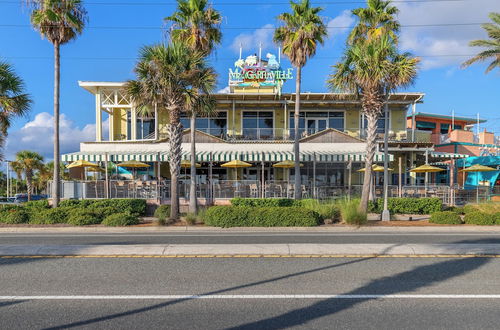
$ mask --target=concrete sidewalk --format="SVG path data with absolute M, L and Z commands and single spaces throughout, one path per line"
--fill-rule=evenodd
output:
M 0 245 L 0 256 L 4 257 L 11 256 L 170 256 L 174 257 L 183 256 L 271 256 L 411 256 L 426 256 L 457 255 L 466 256 L 485 255 L 500 256 L 500 244 L 163 244 L 159 245 Z
M 303 227 L 242 227 L 224 228 L 204 226 L 166 226 L 130 227 L 113 227 L 93 226 L 71 227 L 0 227 L 0 233 L 88 233 L 96 234 L 101 233 L 167 233 L 186 232 L 197 233 L 201 232 L 220 233 L 236 233 L 240 232 L 245 233 L 271 233 L 275 232 L 286 233 L 304 232 L 315 233 L 367 233 L 390 232 L 397 233 L 404 232 L 427 233 L 472 233 L 476 232 L 481 233 L 500 233 L 500 226 L 453 225 L 433 226 L 365 226 L 359 227 L 344 225 L 335 225 L 333 226 Z

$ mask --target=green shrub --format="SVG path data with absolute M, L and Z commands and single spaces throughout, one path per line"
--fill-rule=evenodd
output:
M 90 212 L 91 210 L 96 216 L 102 220 L 114 214 L 121 213 L 129 213 L 130 215 L 130 212 L 120 210 L 114 207 L 107 206 L 105 207 L 95 207 L 90 208 Z
M 139 223 L 139 218 L 136 216 L 129 214 L 131 213 L 121 212 L 123 213 L 118 213 L 107 216 L 102 223 L 103 225 L 110 226 L 124 226 L 135 225 Z
M 298 207 L 302 206 L 302 201 L 297 201 L 292 199 L 268 198 L 234 198 L 230 200 L 232 206 L 255 207 L 290 207 L 294 206 Z
M 461 224 L 462 222 L 460 215 L 453 211 L 438 211 L 440 212 L 436 212 L 432 213 L 429 221 L 430 223 L 441 224 Z
M 345 199 L 338 202 L 340 213 L 341 218 L 345 223 L 353 225 L 359 225 L 366 224 L 367 220 L 367 214 L 359 211 L 359 207 L 360 201 L 359 199 L 353 199 L 349 200 Z
M 471 212 L 466 214 L 464 218 L 464 222 L 467 224 L 484 225 L 495 225 L 497 220 L 497 218 L 495 214 L 490 214 L 478 211 L 476 212 Z
M 232 206 L 215 206 L 208 209 L 205 215 L 205 224 L 220 227 L 253 227 L 260 226 L 264 227 L 281 226 L 301 226 L 306 227 L 319 225 L 320 217 L 316 212 L 304 208 L 294 207 L 254 207 Z
M 198 218 L 196 214 L 192 213 L 188 213 L 184 218 L 187 224 L 192 225 L 194 225 L 197 221 Z
M 323 221 L 329 219 L 334 220 L 340 220 L 340 209 L 337 201 L 323 201 L 321 202 L 317 200 L 311 199 L 305 199 L 296 202 L 300 202 L 301 206 L 307 209 L 317 212 L 321 217 Z
M 48 201 L 49 200 L 39 200 L 35 201 L 30 201 L 23 204 L 24 207 L 27 208 L 42 209 L 46 209 L 50 208 Z
M 18 224 L 27 223 L 29 220 L 29 216 L 27 212 L 25 210 L 21 209 L 10 209 L 3 214 L 1 223 L 2 222 L 3 222 L 7 224 Z
M 496 225 L 500 225 L 500 212 L 498 212 L 494 214 L 495 219 L 495 223 Z
M 40 211 L 36 210 L 31 210 L 29 214 L 29 224 L 48 224 L 65 223 L 68 221 L 69 215 L 73 208 L 69 207 L 56 207 L 58 208 L 53 208 L 41 210 Z
M 477 212 L 478 210 L 474 204 L 466 204 L 461 208 L 462 210 L 462 214 L 465 214 Z
M 160 221 L 164 221 L 169 218 L 171 213 L 171 209 L 170 205 L 161 205 L 155 210 L 154 215 L 154 217 L 158 218 Z
M 442 211 L 442 203 L 441 199 L 437 198 L 388 198 L 388 209 L 391 214 L 430 214 L 436 212 Z M 379 199 L 374 202 L 369 202 L 369 212 L 377 213 L 381 213 L 383 210 L 383 199 Z
M 142 199 L 105 199 L 101 200 L 66 200 L 61 202 L 60 206 L 66 206 L 82 208 L 89 209 L 96 209 L 106 207 L 110 207 L 114 208 L 118 212 L 128 212 L 140 216 L 145 215 L 146 209 L 146 201 Z
M 80 208 L 75 208 L 77 209 L 71 209 L 68 219 L 67 223 L 73 225 L 78 226 L 98 224 L 101 223 L 102 219 L 97 216 L 96 215 L 93 211 Z

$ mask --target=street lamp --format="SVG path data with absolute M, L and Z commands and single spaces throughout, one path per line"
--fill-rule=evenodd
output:
M 389 121 L 389 111 L 388 102 L 389 96 L 387 93 L 386 100 L 384 107 L 384 112 L 385 116 L 384 121 L 384 172 L 383 193 L 384 197 L 383 209 L 381 217 L 381 221 L 390 221 L 390 213 L 388 209 L 388 179 L 389 181 L 388 172 L 389 163 L 388 156 L 388 151 Z

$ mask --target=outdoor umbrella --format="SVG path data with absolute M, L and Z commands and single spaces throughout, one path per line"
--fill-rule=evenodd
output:
M 444 169 L 430 165 L 426 164 L 421 166 L 420 166 L 410 170 L 410 172 L 417 173 L 434 173 L 444 171 L 446 170 Z M 424 187 L 425 196 L 427 196 L 427 179 L 425 182 L 425 189 Z
M 497 169 L 482 165 L 476 164 L 474 165 L 469 167 L 461 170 L 461 172 L 471 173 L 484 172 L 488 172 L 497 171 Z M 478 176 L 478 181 L 476 187 L 477 187 L 476 192 L 476 202 L 479 203 L 479 178 Z
M 99 166 L 97 164 L 83 160 L 77 160 L 66 166 L 66 168 L 70 169 L 71 168 L 83 168 L 84 170 L 85 175 L 86 173 L 86 169 L 89 168 L 99 168 Z M 83 178 L 82 179 L 83 181 Z
M 288 188 L 290 176 L 290 169 L 295 167 L 295 162 L 291 160 L 284 160 L 286 161 L 279 162 L 273 165 L 273 167 L 278 168 L 284 168 L 288 169 L 287 180 L 287 189 L 286 187 L 287 194 L 287 198 L 289 194 Z M 304 164 L 299 164 L 300 167 L 304 166 L 302 165 Z
M 137 168 L 147 168 L 151 166 L 148 164 L 133 160 L 129 161 L 123 162 L 122 163 L 115 165 L 119 167 L 124 167 L 133 168 L 134 170 L 134 180 L 135 178 L 135 172 Z
M 252 167 L 252 165 L 248 163 L 238 160 L 232 160 L 232 161 L 222 164 L 221 167 L 232 168 L 237 168 L 235 169 L 241 168 Z M 236 190 L 238 194 L 239 187 L 239 183 L 237 179 L 236 181 Z M 235 177 L 237 178 L 237 176 Z

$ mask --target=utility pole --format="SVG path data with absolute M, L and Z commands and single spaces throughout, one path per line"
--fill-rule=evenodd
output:
M 388 209 L 388 187 L 389 175 L 388 171 L 389 163 L 388 147 L 389 127 L 389 109 L 388 102 L 389 96 L 387 92 L 386 101 L 384 107 L 385 118 L 384 127 L 385 125 L 384 132 L 384 175 L 383 190 L 384 198 L 383 211 L 381 217 L 381 221 L 390 221 L 390 213 Z

